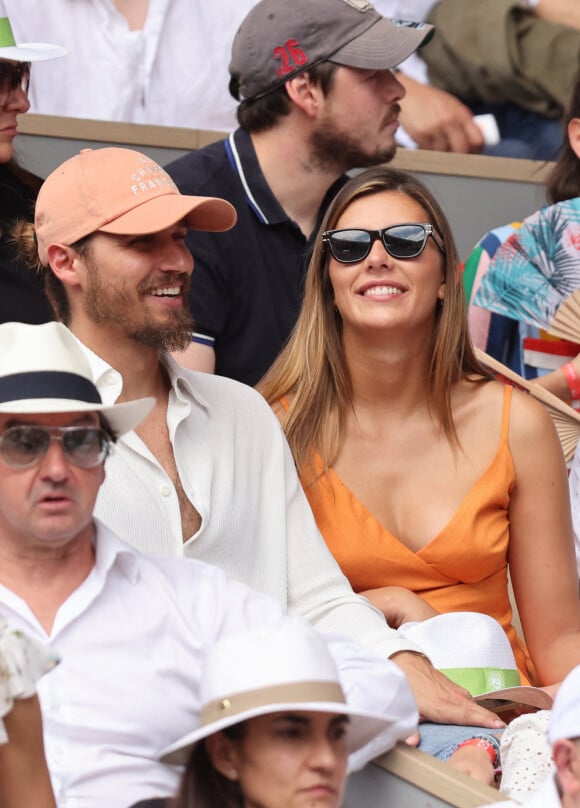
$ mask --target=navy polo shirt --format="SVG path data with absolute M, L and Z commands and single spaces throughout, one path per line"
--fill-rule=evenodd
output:
M 342 178 L 331 186 L 323 202 L 312 238 L 307 240 L 295 222 L 288 217 L 271 191 L 261 170 L 249 134 L 240 128 L 226 139 L 192 152 L 167 166 L 167 170 L 183 194 L 221 197 L 231 202 L 237 210 L 238 220 L 234 228 L 226 233 L 189 232 L 187 242 L 195 261 L 191 283 L 190 306 L 196 325 L 195 340 L 211 345 L 215 349 L 216 373 L 254 386 L 274 361 L 295 324 L 301 304 L 304 278 L 313 241 L 323 214 L 330 201 L 347 178 Z

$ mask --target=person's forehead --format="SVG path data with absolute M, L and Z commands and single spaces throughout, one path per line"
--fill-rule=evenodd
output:
M 0 413 L 0 429 L 3 430 L 15 426 L 31 425 L 48 426 L 75 426 L 92 425 L 99 422 L 99 414 L 95 411 L 90 412 L 41 413 Z

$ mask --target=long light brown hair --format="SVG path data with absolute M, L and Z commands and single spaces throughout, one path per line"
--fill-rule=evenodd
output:
M 317 237 L 305 284 L 304 302 L 295 328 L 286 346 L 257 388 L 271 405 L 286 397 L 289 409 L 281 418 L 298 470 L 304 471 L 314 451 L 321 455 L 325 468 L 330 467 L 337 454 L 348 414 L 352 407 L 352 387 L 343 349 L 341 317 L 335 311 L 333 290 L 328 269 L 329 257 L 322 239 L 322 231 L 335 228 L 340 217 L 353 201 L 361 197 L 391 191 L 403 193 L 421 205 L 442 240 L 445 252 L 443 269 L 446 284 L 444 305 L 437 306 L 426 393 L 431 412 L 450 442 L 457 445 L 451 402 L 451 387 L 463 379 L 487 375 L 476 359 L 467 329 L 466 304 L 459 268 L 459 260 L 448 220 L 429 190 L 411 174 L 381 166 L 360 173 L 345 184 L 330 205 Z

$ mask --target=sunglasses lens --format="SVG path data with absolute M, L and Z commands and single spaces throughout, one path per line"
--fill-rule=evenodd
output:
M 11 427 L 0 437 L 0 455 L 6 464 L 16 468 L 25 468 L 38 463 L 48 450 L 52 436 L 60 441 L 67 459 L 78 467 L 87 469 L 95 467 L 103 462 L 109 451 L 109 438 L 99 427 L 73 427 L 67 428 L 31 426 Z
M 385 230 L 383 234 L 383 242 L 388 253 L 394 257 L 403 259 L 416 257 L 421 253 L 425 246 L 427 238 L 427 234 L 424 228 L 419 224 L 407 224 L 409 225 L 394 226 Z
M 49 434 L 43 429 L 32 427 L 14 427 L 7 430 L 2 437 L 0 445 L 0 452 L 4 461 L 9 465 L 17 467 L 24 467 L 34 464 L 47 450 L 50 440 Z
M 353 230 L 343 230 L 333 233 L 330 237 L 330 245 L 332 254 L 337 261 L 344 263 L 354 263 L 364 259 L 369 251 L 371 243 L 371 236 L 367 231 L 363 230 L 351 229 Z
M 80 427 L 70 429 L 63 433 L 62 441 L 64 450 L 69 459 L 77 466 L 83 468 L 91 468 L 100 464 L 104 459 L 108 451 L 108 439 L 101 429 L 94 427 Z

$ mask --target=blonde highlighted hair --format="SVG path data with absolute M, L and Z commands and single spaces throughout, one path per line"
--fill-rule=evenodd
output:
M 348 414 L 352 407 L 352 388 L 342 343 L 342 321 L 334 305 L 334 295 L 328 268 L 329 257 L 322 239 L 322 231 L 335 228 L 340 217 L 353 201 L 361 197 L 391 191 L 403 193 L 422 206 L 444 245 L 443 267 L 446 287 L 444 304 L 437 307 L 427 384 L 427 399 L 431 412 L 450 442 L 458 445 L 451 406 L 451 389 L 459 380 L 487 375 L 476 359 L 468 333 L 466 305 L 456 248 L 447 218 L 429 190 L 411 174 L 380 166 L 362 172 L 347 182 L 331 203 L 318 234 L 306 279 L 303 305 L 296 325 L 288 342 L 276 361 L 258 385 L 258 389 L 271 405 L 277 406 L 281 399 L 287 408 L 281 420 L 299 471 L 304 473 L 315 451 L 320 455 L 326 469 L 331 466 L 337 454 Z

